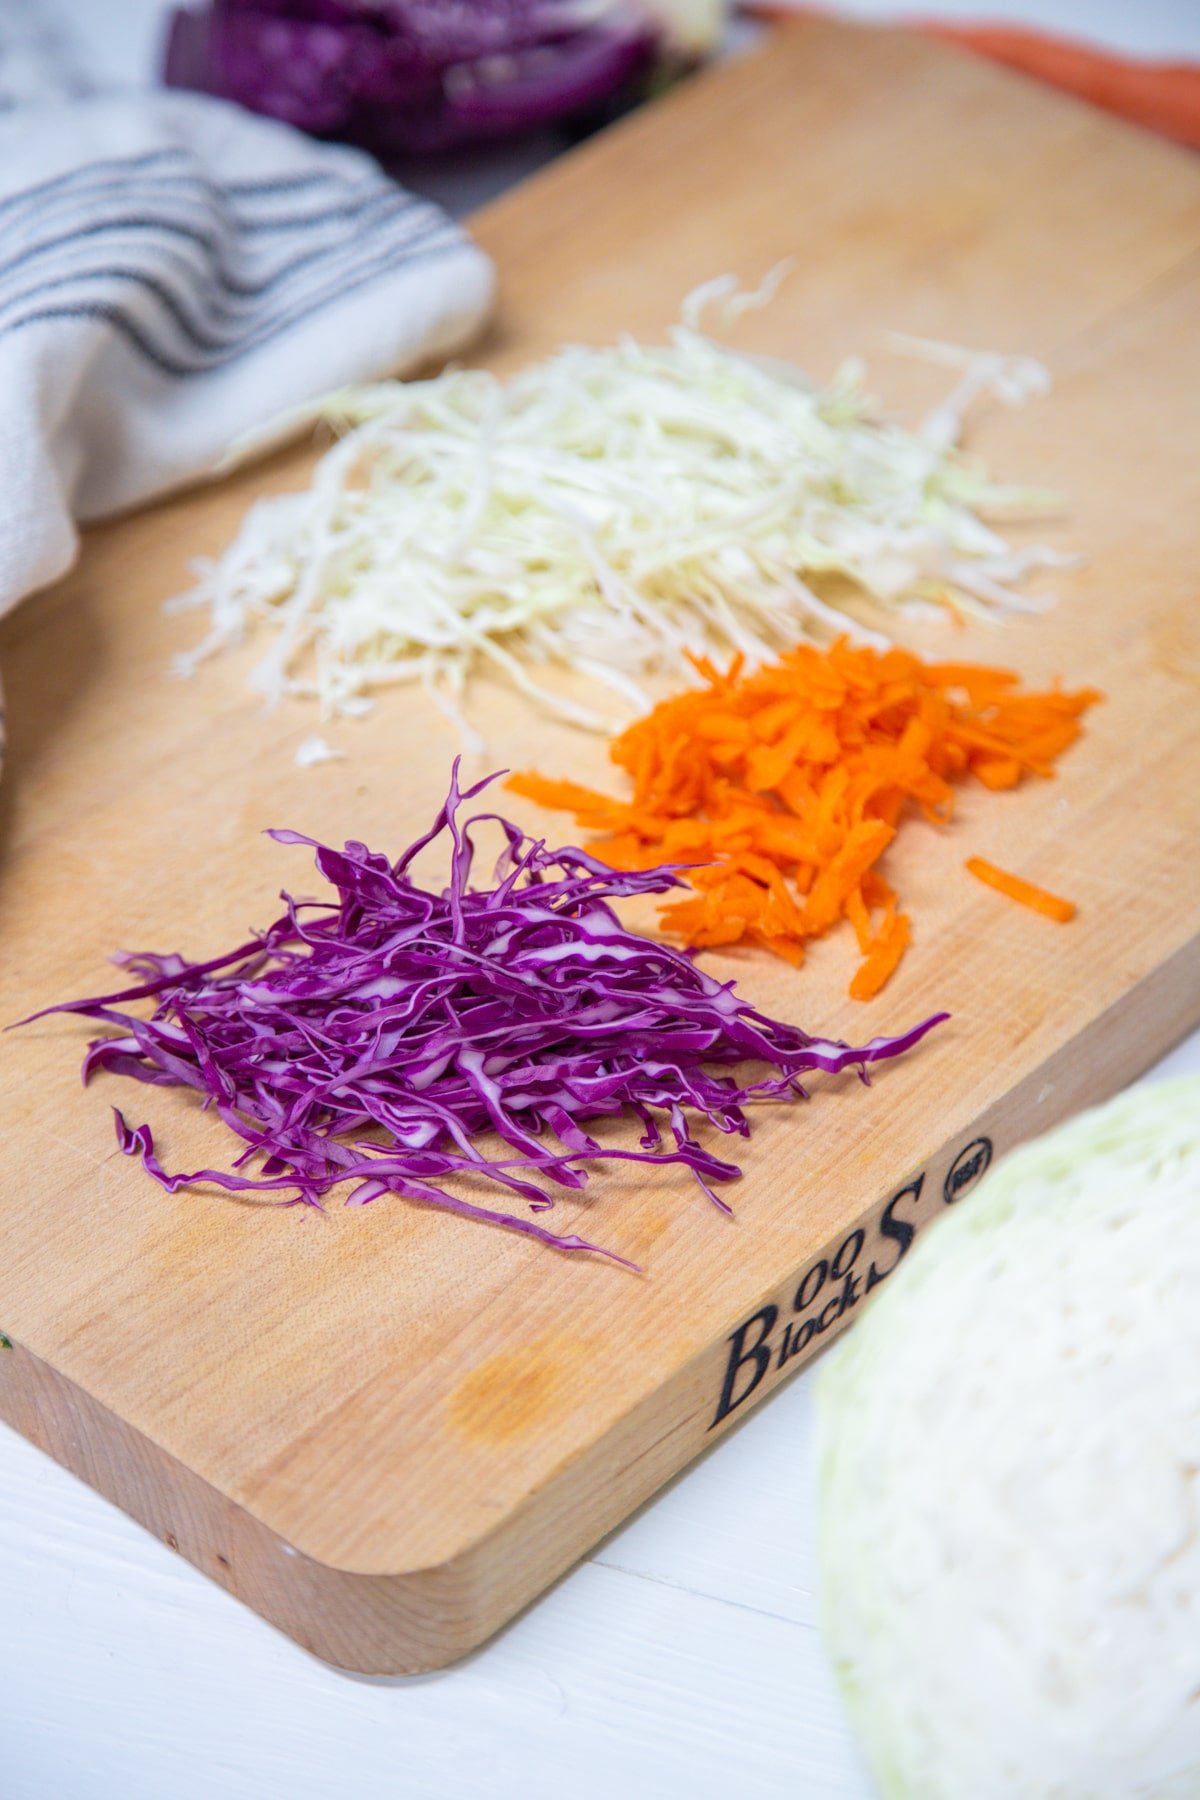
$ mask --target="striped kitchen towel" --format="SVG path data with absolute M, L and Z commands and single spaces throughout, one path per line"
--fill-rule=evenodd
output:
M 404 192 L 360 151 L 315 143 L 288 128 L 203 96 L 124 92 L 84 95 L 21 106 L 0 117 L 0 611 L 66 571 L 77 549 L 75 520 L 97 520 L 214 470 L 236 440 L 335 387 L 410 368 L 459 348 L 480 328 L 490 304 L 494 278 L 490 261 L 441 210 Z

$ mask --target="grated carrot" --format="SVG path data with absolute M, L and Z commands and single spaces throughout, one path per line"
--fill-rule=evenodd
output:
M 578 824 L 602 836 L 596 851 L 619 868 L 639 869 L 664 861 L 685 865 L 693 895 L 664 907 L 664 923 L 696 948 L 755 942 L 799 965 L 807 944 L 845 919 L 854 930 L 862 960 L 849 991 L 860 1000 L 876 995 L 902 960 L 912 927 L 878 864 L 905 821 L 919 814 L 937 825 L 952 819 L 955 783 L 972 777 L 991 790 L 1011 789 L 1030 776 L 1050 777 L 1057 757 L 1077 738 L 1083 712 L 1101 697 L 1094 690 L 1023 692 L 1012 672 L 962 663 L 930 664 L 903 650 L 875 651 L 841 639 L 826 649 L 806 644 L 748 675 L 739 656 L 723 673 L 705 658 L 692 658 L 703 685 L 663 701 L 613 742 L 609 755 L 632 779 L 633 797 L 625 800 L 530 772 L 511 777 L 509 786 L 537 803 L 573 813 Z
M 1004 895 L 1058 922 L 1068 922 L 1074 918 L 1076 911 L 1075 904 L 992 864 L 983 858 L 972 856 L 966 860 L 965 866 L 978 880 Z

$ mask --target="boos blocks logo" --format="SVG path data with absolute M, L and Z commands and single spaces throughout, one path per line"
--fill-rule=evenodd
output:
M 831 1254 L 822 1256 L 805 1270 L 793 1295 L 781 1303 L 768 1303 L 743 1322 L 728 1338 L 729 1347 L 719 1398 L 709 1429 L 714 1429 L 756 1392 L 764 1381 L 818 1345 L 819 1341 L 896 1269 L 910 1248 L 920 1226 L 932 1215 L 927 1188 L 927 1171 L 920 1172 L 890 1196 L 872 1225 L 853 1229 Z M 992 1140 L 981 1136 L 970 1141 L 955 1155 L 942 1184 L 941 1203 L 952 1206 L 978 1183 L 993 1158 Z

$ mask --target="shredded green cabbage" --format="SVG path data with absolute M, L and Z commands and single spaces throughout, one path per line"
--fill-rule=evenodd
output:
M 403 681 L 424 683 L 477 747 L 459 706 L 470 674 L 488 665 L 563 718 L 609 731 L 617 720 L 539 687 L 527 664 L 564 665 L 614 693 L 623 716 L 645 709 L 645 675 L 687 675 L 686 651 L 759 660 L 800 637 L 845 632 L 878 646 L 888 640 L 844 609 L 848 588 L 893 609 L 953 594 L 979 611 L 1031 610 L 1045 605 L 1015 591 L 1030 570 L 1070 560 L 1040 546 L 1014 551 L 980 516 L 1033 506 L 1046 497 L 997 485 L 957 450 L 965 408 L 985 388 L 1012 404 L 1046 387 L 1045 372 L 1029 360 L 909 344 L 960 373 L 953 394 L 914 432 L 875 416 L 854 361 L 822 390 L 792 367 L 736 353 L 699 333 L 701 308 L 723 300 L 726 321 L 771 297 L 782 270 L 749 295 L 725 276 L 695 292 L 665 346 L 645 347 L 627 337 L 604 349 L 569 347 L 504 384 L 485 370 L 452 369 L 429 381 L 380 383 L 329 396 L 319 414 L 344 433 L 317 465 L 308 490 L 258 502 L 221 559 L 197 566 L 197 586 L 172 604 L 209 607 L 210 632 L 178 665 L 181 673 L 266 621 L 276 632 L 251 681 L 272 703 L 288 693 L 318 697 L 324 716 L 367 711 L 375 690 Z

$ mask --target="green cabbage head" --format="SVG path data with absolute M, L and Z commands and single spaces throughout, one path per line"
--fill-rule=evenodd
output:
M 1143 1086 L 1012 1154 L 917 1247 L 826 1367 L 820 1389 L 822 1611 L 826 1641 L 882 1793 L 897 1800 L 1195 1800 L 1200 1794 L 1200 1080 Z

